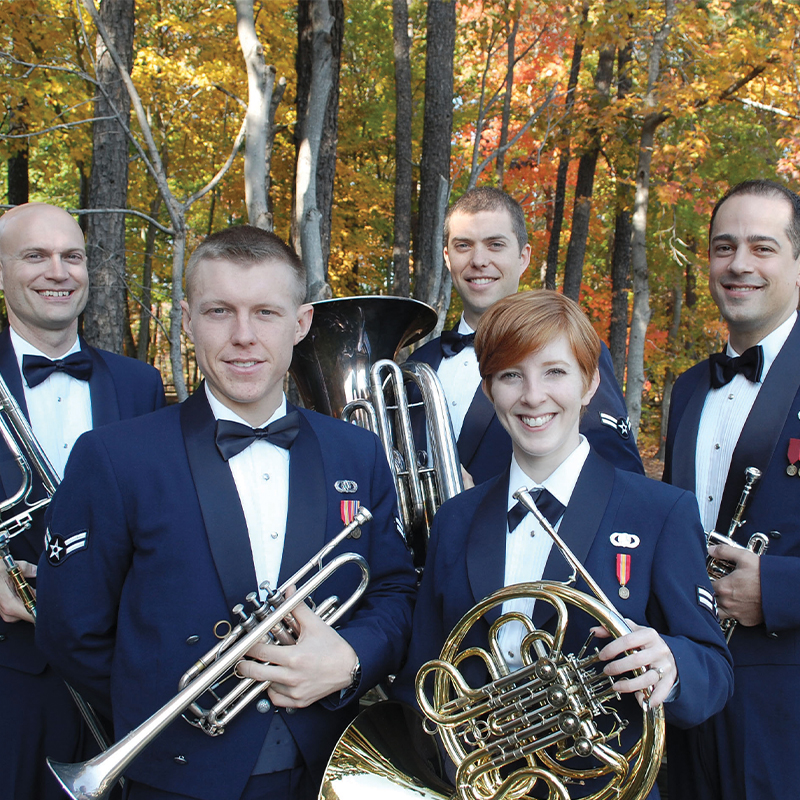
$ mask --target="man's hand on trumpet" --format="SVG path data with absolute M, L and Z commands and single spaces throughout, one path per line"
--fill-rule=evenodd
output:
M 0 617 L 4 622 L 9 623 L 24 621 L 34 623 L 33 617 L 27 610 L 17 594 L 11 578 L 0 562 Z M 36 577 L 37 565 L 18 559 L 16 563 L 25 579 L 29 580 Z
M 678 677 L 677 667 L 672 652 L 662 637 L 652 628 L 640 626 L 630 620 L 625 619 L 632 632 L 612 641 L 599 652 L 600 661 L 611 661 L 603 670 L 608 676 L 615 677 L 639 668 L 644 668 L 645 672 L 640 675 L 616 680 L 613 687 L 619 693 L 636 693 L 636 700 L 644 707 L 645 699 L 650 708 L 655 708 L 667 699 Z M 599 626 L 591 629 L 597 638 L 607 638 L 609 634 L 604 627 Z M 645 698 L 643 691 L 651 687 L 650 697 Z
M 715 545 L 708 548 L 709 555 L 715 558 L 735 563 L 735 569 L 729 574 L 713 583 L 720 619 L 733 618 L 745 626 L 753 626 L 764 622 L 761 598 L 760 569 L 760 557 L 747 549 L 731 547 L 727 545 Z
M 262 681 L 269 681 L 268 695 L 273 704 L 283 707 L 296 708 L 306 707 L 331 694 L 351 686 L 351 675 L 357 661 L 357 655 L 351 646 L 331 627 L 314 613 L 306 604 L 302 602 L 293 612 L 300 629 L 300 634 L 295 645 L 285 646 L 268 643 L 256 645 L 247 654 L 250 660 L 240 661 L 236 669 L 238 675 Z

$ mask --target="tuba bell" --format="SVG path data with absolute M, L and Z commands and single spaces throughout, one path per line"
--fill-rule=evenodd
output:
M 393 360 L 402 348 L 419 340 L 435 327 L 437 316 L 433 308 L 413 299 L 385 296 L 362 296 L 315 302 L 313 320 L 308 335 L 295 348 L 290 371 L 304 405 L 308 408 L 370 429 L 380 437 L 393 473 L 406 540 L 413 549 L 418 566 L 424 561 L 427 538 L 434 513 L 443 502 L 463 490 L 459 458 L 444 394 L 436 372 L 427 365 L 410 361 L 398 366 Z M 425 446 L 425 426 L 430 450 L 430 462 Z M 417 408 L 420 412 L 416 420 L 411 415 Z M 409 402 L 410 393 L 420 399 Z M 419 424 L 424 415 L 426 426 Z
M 582 796 L 591 800 L 643 800 L 655 783 L 664 747 L 664 710 L 643 703 L 641 733 L 635 737 L 609 677 L 603 674 L 596 650 L 590 651 L 591 635 L 576 654 L 564 651 L 571 606 L 581 618 L 577 625 L 600 623 L 616 638 L 631 631 L 604 593 L 537 509 L 525 489 L 515 495 L 535 515 L 574 570 L 569 582 L 542 581 L 505 587 L 486 598 L 465 614 L 445 641 L 440 657 L 423 665 L 416 676 L 417 700 L 425 716 L 424 731 L 438 735 L 455 768 L 455 780 L 448 779 L 436 747 L 419 741 L 420 715 L 398 704 L 380 704 L 367 709 L 344 734 L 329 761 L 319 800 L 348 800 L 370 792 L 373 796 L 438 800 L 494 800 L 539 797 L 564 800 Z M 553 633 L 537 628 L 529 617 L 516 611 L 502 613 L 502 604 L 521 597 L 553 605 L 557 619 Z M 510 622 L 520 623 L 525 631 L 522 641 L 523 666 L 511 673 L 498 645 L 500 628 Z M 488 648 L 475 646 L 474 624 L 500 607 L 500 617 L 490 624 Z M 571 585 L 579 574 L 594 594 L 580 592 Z M 488 674 L 489 682 L 473 688 L 467 677 Z

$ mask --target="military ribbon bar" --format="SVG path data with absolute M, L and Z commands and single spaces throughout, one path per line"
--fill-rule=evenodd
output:
M 627 599 L 631 593 L 626 584 L 630 581 L 631 559 L 631 555 L 619 553 L 616 556 L 616 576 L 620 584 L 619 595 L 622 599 Z
M 345 526 L 349 525 L 355 518 L 360 506 L 360 501 L 356 500 L 340 500 L 341 512 L 341 517 L 342 521 Z

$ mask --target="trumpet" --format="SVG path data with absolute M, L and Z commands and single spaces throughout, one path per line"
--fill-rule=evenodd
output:
M 365 794 L 380 795 L 381 784 L 392 797 L 424 798 L 458 800 L 544 796 L 566 800 L 575 795 L 569 788 L 591 779 L 603 784 L 588 800 L 640 800 L 647 796 L 656 779 L 665 743 L 664 708 L 643 704 L 642 730 L 638 740 L 625 750 L 619 737 L 629 723 L 614 705 L 620 696 L 612 689 L 613 679 L 603 673 L 597 652 L 589 652 L 590 637 L 576 654 L 564 651 L 570 606 L 600 622 L 615 638 L 631 631 L 604 592 L 540 512 L 525 488 L 514 495 L 535 516 L 574 570 L 568 582 L 541 581 L 505 587 L 486 598 L 465 614 L 444 642 L 440 657 L 423 665 L 416 676 L 416 696 L 425 717 L 424 731 L 438 734 L 455 768 L 455 789 L 444 782 L 444 770 L 435 764 L 436 747 L 417 745 L 417 754 L 407 752 L 415 737 L 404 732 L 393 735 L 391 729 L 404 725 L 403 714 L 391 704 L 369 708 L 345 731 L 328 764 L 320 795 L 321 800 L 352 800 Z M 502 612 L 502 603 L 521 598 L 552 604 L 558 616 L 553 633 L 538 628 L 522 612 Z M 512 673 L 504 660 L 499 640 L 500 628 L 513 620 L 526 629 L 522 639 L 523 666 Z M 475 646 L 475 624 L 500 606 L 501 613 L 490 625 L 488 648 Z M 470 686 L 462 669 L 476 662 L 489 672 L 490 682 L 477 688 Z M 595 596 L 576 590 L 572 584 L 579 573 Z M 391 717 L 390 729 L 378 718 L 382 713 Z M 432 694 L 425 690 L 432 677 Z M 385 748 L 394 742 L 393 753 Z
M 769 536 L 761 532 L 752 533 L 745 547 L 733 539 L 736 532 L 746 521 L 742 518 L 753 487 L 761 477 L 761 471 L 754 467 L 748 467 L 745 471 L 745 483 L 730 524 L 727 536 L 714 531 L 705 533 L 707 546 L 724 544 L 741 550 L 749 550 L 759 557 L 765 553 L 769 544 Z M 735 563 L 708 555 L 706 564 L 708 574 L 712 581 L 724 577 L 732 572 L 735 568 Z M 738 622 L 732 618 L 727 618 L 720 623 L 726 639 L 728 643 Z
M 35 622 L 36 618 L 35 596 L 9 549 L 11 539 L 32 527 L 35 512 L 44 512 L 56 490 L 60 479 L 34 434 L 30 425 L 1 375 L 0 377 L 0 435 L 14 458 L 21 475 L 21 481 L 17 491 L 0 504 L 0 556 L 17 594 Z M 108 747 L 109 739 L 95 711 L 69 684 L 65 684 L 87 727 L 101 749 Z M 36 501 L 31 500 L 32 482 L 31 464 L 35 468 L 44 486 L 46 497 Z M 4 514 L 13 509 L 14 515 L 6 519 Z
M 180 715 L 212 737 L 221 734 L 225 726 L 252 700 L 268 688 L 269 683 L 244 678 L 209 710 L 204 709 L 196 702 L 206 691 L 214 695 L 221 684 L 236 678 L 236 666 L 254 645 L 268 640 L 276 644 L 293 644 L 299 631 L 292 612 L 302 603 L 306 602 L 322 583 L 346 564 L 355 564 L 361 571 L 360 583 L 350 597 L 339 606 L 336 598 L 330 598 L 313 609 L 331 626 L 361 599 L 369 580 L 369 568 L 363 556 L 352 552 L 338 555 L 323 567 L 322 560 L 347 537 L 360 538 L 360 527 L 373 517 L 367 509 L 360 508 L 352 522 L 275 591 L 269 591 L 267 584 L 268 598 L 263 604 L 255 591 L 246 598 L 255 607 L 248 615 L 240 604 L 232 610 L 241 619 L 219 643 L 194 664 L 181 679 L 178 694 L 122 739 L 94 758 L 82 763 L 66 764 L 47 760 L 51 770 L 61 785 L 73 800 L 103 800 L 128 767 L 153 740 Z M 289 588 L 296 585 L 315 567 L 318 571 L 291 595 L 287 596 Z

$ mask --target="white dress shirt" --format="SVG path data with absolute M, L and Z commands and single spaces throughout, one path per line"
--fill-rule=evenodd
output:
M 263 440 L 257 440 L 244 450 L 228 460 L 243 510 L 250 540 L 252 556 L 258 584 L 268 581 L 272 589 L 277 587 L 285 539 L 288 512 L 290 451 Z M 249 423 L 220 402 L 205 385 L 205 390 L 212 411 L 216 419 L 228 420 L 252 427 Z M 262 427 L 287 415 L 285 395 L 278 409 Z M 266 593 L 260 592 L 263 600 Z
M 35 436 L 59 477 L 63 477 L 64 469 L 73 445 L 80 435 L 92 428 L 92 413 L 90 387 L 88 381 L 76 379 L 62 371 L 55 371 L 42 382 L 33 388 L 29 387 L 23 376 L 22 384 L 28 411 L 28 418 Z M 21 375 L 23 355 L 48 356 L 21 337 L 11 327 L 10 335 Z M 81 350 L 80 343 L 76 335 L 75 343 L 61 358 Z
M 527 514 L 513 532 L 507 531 L 504 586 L 541 580 L 552 547 L 553 541 L 532 514 Z M 517 502 L 513 494 L 523 486 L 531 490 L 545 488 L 566 508 L 569 503 L 578 478 L 591 449 L 585 437 L 580 435 L 580 444 L 542 484 L 538 484 L 525 474 L 513 455 L 511 463 L 507 509 L 511 510 Z M 512 621 L 501 628 L 498 639 L 503 656 L 510 670 L 519 669 L 522 665 L 520 645 L 526 629 L 518 622 Z M 531 618 L 535 603 L 532 598 L 504 602 L 502 612 L 518 611 Z M 553 527 L 558 531 L 561 520 Z
M 781 325 L 759 343 L 763 350 L 763 368 L 760 381 L 755 383 L 738 373 L 728 384 L 718 389 L 709 389 L 702 412 L 698 430 L 695 461 L 696 483 L 696 494 L 704 529 L 708 532 L 714 530 L 734 450 L 750 412 L 768 372 L 794 326 L 797 316 L 796 312 Z M 727 354 L 732 357 L 740 355 L 727 343 Z M 730 476 L 737 479 L 743 476 Z
M 437 371 L 440 380 L 445 394 L 456 441 L 461 433 L 465 417 L 471 404 L 476 391 L 481 382 L 478 361 L 473 346 L 467 346 L 460 353 L 442 360 Z M 473 329 L 465 322 L 462 316 L 457 332 L 463 334 L 469 334 L 474 333 Z

